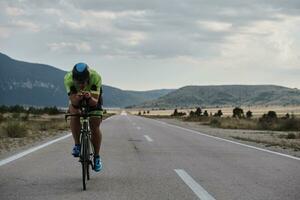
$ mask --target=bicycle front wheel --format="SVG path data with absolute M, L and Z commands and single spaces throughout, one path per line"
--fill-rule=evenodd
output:
M 86 190 L 86 183 L 88 172 L 87 172 L 88 170 L 89 160 L 87 146 L 88 148 L 87 141 L 88 143 L 87 137 L 83 136 L 82 141 L 82 156 L 81 160 L 82 168 L 82 176 L 83 190 Z

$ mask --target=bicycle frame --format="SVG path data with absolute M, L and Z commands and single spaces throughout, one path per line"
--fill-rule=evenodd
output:
M 74 116 L 80 117 L 81 124 L 80 135 L 81 150 L 79 158 L 79 162 L 81 162 L 82 166 L 82 174 L 83 186 L 83 190 L 86 190 L 86 179 L 88 180 L 90 179 L 89 166 L 90 164 L 93 170 L 94 166 L 91 157 L 95 154 L 93 146 L 91 142 L 91 133 L 89 125 L 89 118 L 92 116 L 102 116 L 98 114 L 89 114 L 89 108 L 87 103 L 85 99 L 82 101 L 81 108 L 81 114 L 66 114 L 65 117 L 66 121 L 69 116 Z

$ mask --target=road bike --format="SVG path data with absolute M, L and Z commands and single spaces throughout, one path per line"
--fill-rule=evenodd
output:
M 100 114 L 91 114 L 89 113 L 90 109 L 85 98 L 81 101 L 81 105 L 80 107 L 81 113 L 79 114 L 65 114 L 66 121 L 68 117 L 80 117 L 81 128 L 80 131 L 80 143 L 81 149 L 79 158 L 79 162 L 81 162 L 82 170 L 82 176 L 83 190 L 86 190 L 86 184 L 87 180 L 90 180 L 90 168 L 94 169 L 93 156 L 94 158 L 94 150 L 93 146 L 91 142 L 91 132 L 89 126 L 89 118 L 95 116 L 103 116 Z

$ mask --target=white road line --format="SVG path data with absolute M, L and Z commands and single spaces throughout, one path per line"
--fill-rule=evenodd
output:
M 127 115 L 126 111 L 122 111 L 121 114 L 122 115 L 128 116 Z
M 215 198 L 213 197 L 200 185 L 188 174 L 183 170 L 181 169 L 174 169 L 174 170 L 178 175 L 190 188 L 198 197 L 199 199 L 204 200 L 215 200 Z
M 224 141 L 235 144 L 246 147 L 262 151 L 278 155 L 300 161 L 300 158 L 298 157 L 293 156 L 277 152 L 265 149 L 264 149 L 257 147 L 233 141 L 221 138 L 209 135 L 196 131 L 189 129 L 174 125 L 166 123 L 165 125 L 172 127 L 181 129 L 195 134 L 201 135 L 212 138 L 219 140 Z M 161 124 L 160 121 L 152 119 L 149 119 L 158 122 Z
M 144 135 L 144 136 L 149 142 L 153 142 L 153 139 L 148 136 L 149 135 Z
M 54 143 L 69 137 L 72 135 L 70 134 L 64 136 L 48 142 L 36 147 L 31 148 L 27 150 L 12 156 L 2 160 L 0 160 L 0 166 L 4 165 L 18 159 L 31 153 L 38 150 L 50 145 Z

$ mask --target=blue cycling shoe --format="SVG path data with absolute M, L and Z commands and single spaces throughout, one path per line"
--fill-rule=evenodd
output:
M 72 155 L 75 157 L 79 157 L 80 153 L 80 148 L 81 150 L 80 144 L 75 144 L 74 148 L 73 146 Z
M 94 171 L 98 172 L 102 170 L 103 167 L 102 162 L 102 161 L 99 155 L 97 156 L 95 156 L 94 159 Z

